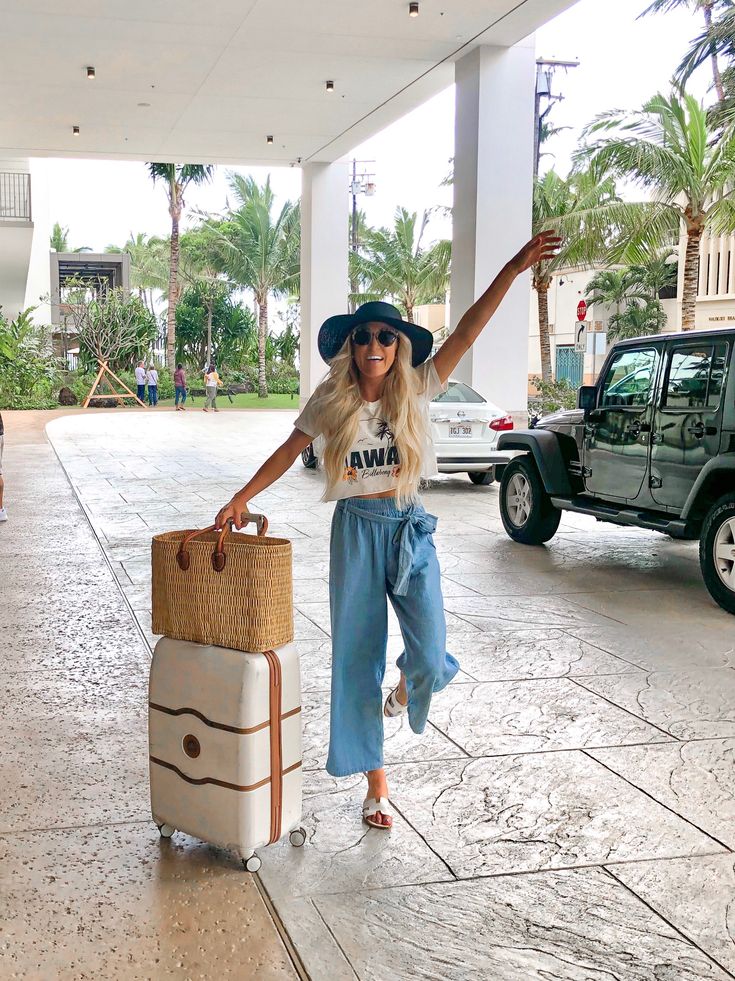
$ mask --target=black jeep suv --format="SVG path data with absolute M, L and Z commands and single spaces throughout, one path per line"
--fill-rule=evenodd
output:
M 676 538 L 699 539 L 701 570 L 709 593 L 722 608 L 735 614 L 735 332 L 734 328 L 652 336 L 619 342 L 610 350 L 596 385 L 580 388 L 577 410 L 563 411 L 542 418 L 533 429 L 501 433 L 497 449 L 522 451 L 502 468 L 500 495 L 501 517 L 511 539 L 536 546 L 550 540 L 558 528 L 562 509 L 590 515 L 599 520 L 656 530 Z

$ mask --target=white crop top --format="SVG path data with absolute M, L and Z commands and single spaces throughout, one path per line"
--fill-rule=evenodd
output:
M 390 491 L 396 487 L 400 464 L 400 460 L 388 422 L 382 418 L 380 401 L 362 403 L 358 431 L 354 443 L 345 459 L 342 481 L 328 489 L 327 500 L 336 500 Z M 420 375 L 419 397 L 425 422 L 425 436 L 422 457 L 421 477 L 425 478 L 434 476 L 438 473 L 429 417 L 429 404 L 434 397 L 447 389 L 447 384 L 440 381 L 432 358 L 415 369 Z M 314 392 L 294 424 L 296 428 L 315 439 L 321 435 L 323 431 L 318 404 Z

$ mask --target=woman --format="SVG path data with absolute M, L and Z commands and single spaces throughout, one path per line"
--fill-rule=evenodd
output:
M 217 387 L 222 384 L 214 363 L 210 363 L 208 368 L 204 373 L 205 384 L 206 402 L 203 411 L 209 411 L 210 406 L 215 412 L 219 411 L 216 406 Z
M 402 320 L 396 308 L 386 303 L 366 303 L 353 314 L 331 317 L 322 325 L 318 340 L 319 352 L 331 368 L 295 422 L 295 430 L 215 518 L 218 529 L 231 519 L 237 529 L 250 500 L 280 478 L 317 435 L 324 434 L 325 500 L 336 500 L 330 543 L 330 603 L 332 634 L 332 678 L 328 772 L 337 777 L 364 771 L 368 785 L 362 819 L 372 827 L 390 830 L 392 819 L 383 760 L 383 716 L 394 717 L 407 712 L 410 728 L 418 734 L 424 730 L 433 693 L 447 686 L 458 670 L 457 660 L 445 650 L 446 629 L 438 563 L 432 537 L 438 519 L 426 512 L 416 494 L 421 477 L 437 473 L 427 409 L 432 398 L 447 387 L 448 377 L 482 331 L 517 276 L 532 265 L 555 255 L 559 241 L 551 232 L 536 236 L 504 267 L 490 287 L 467 312 L 433 358 L 429 359 L 434 339 L 429 331 Z M 401 671 L 400 683 L 382 703 L 381 684 L 384 676 L 387 640 L 387 596 L 398 616 L 405 648 L 397 663 Z
M 158 397 L 157 393 L 158 385 L 158 373 L 155 365 L 151 364 L 148 370 L 147 375 L 148 393 L 149 405 L 155 407 L 158 403 Z
M 177 411 L 185 411 L 185 404 L 187 396 L 186 379 L 186 375 L 182 364 L 179 363 L 174 373 L 175 399 L 175 407 Z M 181 405 L 178 404 L 181 400 Z

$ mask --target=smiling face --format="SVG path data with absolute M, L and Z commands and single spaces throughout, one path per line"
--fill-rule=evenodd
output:
M 368 330 L 372 335 L 369 345 L 360 345 L 351 340 L 351 345 L 354 361 L 361 375 L 372 380 L 376 380 L 388 374 L 394 363 L 398 346 L 401 342 L 400 333 L 382 322 L 370 322 L 360 326 L 357 330 Z M 378 333 L 385 330 L 397 334 L 397 340 L 389 346 L 384 347 L 379 342 L 377 337 Z

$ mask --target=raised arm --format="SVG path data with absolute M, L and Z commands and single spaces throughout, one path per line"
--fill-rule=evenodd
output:
M 534 237 L 503 268 L 485 292 L 464 314 L 456 327 L 434 356 L 434 364 L 441 383 L 447 381 L 461 359 L 470 348 L 492 317 L 517 276 L 539 262 L 553 258 L 558 250 L 561 240 L 554 231 L 545 231 Z

